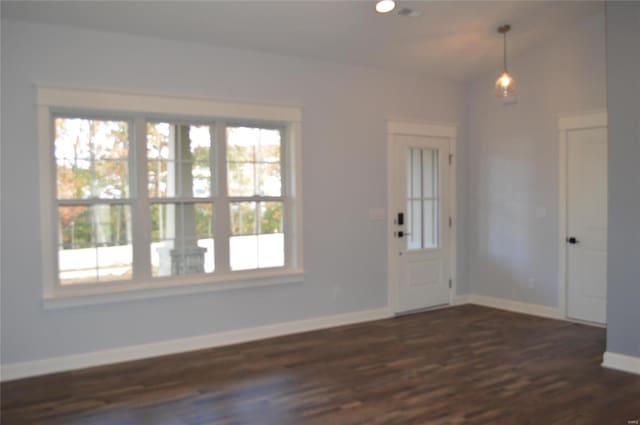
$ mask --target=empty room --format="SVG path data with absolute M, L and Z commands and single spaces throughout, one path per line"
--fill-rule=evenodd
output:
M 630 425 L 640 421 L 640 1 L 240 1 L 1 1 L 0 422 L 4 425 L 357 425 L 539 425 Z

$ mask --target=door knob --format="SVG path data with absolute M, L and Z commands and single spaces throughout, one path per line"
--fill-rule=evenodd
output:
M 571 244 L 576 244 L 580 242 L 574 237 L 568 237 L 567 236 L 566 241 Z

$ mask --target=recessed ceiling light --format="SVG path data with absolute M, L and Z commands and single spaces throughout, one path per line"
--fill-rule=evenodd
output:
M 395 8 L 396 4 L 394 0 L 379 0 L 376 4 L 376 11 L 379 13 L 386 13 L 390 12 Z

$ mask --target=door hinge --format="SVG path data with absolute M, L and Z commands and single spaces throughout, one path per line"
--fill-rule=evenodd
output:
M 451 290 L 452 286 L 452 279 L 449 279 L 449 287 Z
M 449 154 L 449 165 L 451 165 L 453 160 L 453 154 Z
M 453 221 L 452 217 L 449 217 L 448 223 L 450 228 L 451 226 L 452 228 L 453 222 Z

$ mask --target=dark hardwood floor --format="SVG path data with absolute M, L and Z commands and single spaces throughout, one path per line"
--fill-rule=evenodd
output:
M 170 356 L 10 382 L 2 385 L 2 424 L 119 424 L 258 424 L 262 425 L 355 424 L 447 424 L 626 425 L 640 419 L 640 377 L 600 367 L 605 344 L 604 329 L 468 305 L 397 318 Z

